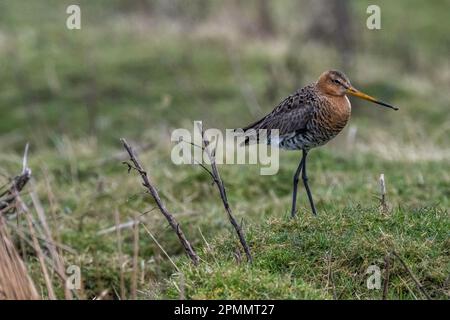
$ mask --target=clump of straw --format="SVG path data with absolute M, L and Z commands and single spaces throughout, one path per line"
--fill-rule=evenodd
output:
M 0 300 L 31 300 L 40 299 L 33 282 L 30 277 L 22 260 L 15 248 L 5 227 L 4 219 L 0 219 Z

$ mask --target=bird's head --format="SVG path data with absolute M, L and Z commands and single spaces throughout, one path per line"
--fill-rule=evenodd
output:
M 335 70 L 330 70 L 321 74 L 318 80 L 316 85 L 321 92 L 328 95 L 337 96 L 344 96 L 348 94 L 361 98 L 380 105 L 397 110 L 398 108 L 374 98 L 354 88 L 345 74 L 339 71 Z

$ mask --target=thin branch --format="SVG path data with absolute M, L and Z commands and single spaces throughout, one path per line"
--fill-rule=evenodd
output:
M 112 162 L 122 161 L 126 161 L 128 159 L 128 155 L 126 151 L 120 151 L 113 155 L 112 156 L 101 159 L 95 163 L 95 165 L 102 166 Z M 148 143 L 143 145 L 135 147 L 135 152 L 139 153 L 144 152 L 154 147 L 154 143 Z
M 143 182 L 143 186 L 146 187 L 149 192 L 152 196 L 161 212 L 164 216 L 173 230 L 175 231 L 178 237 L 180 242 L 184 248 L 187 254 L 192 261 L 194 265 L 198 265 L 199 261 L 199 258 L 192 245 L 187 239 L 184 234 L 178 222 L 173 216 L 167 209 L 161 199 L 158 192 L 155 187 L 151 184 L 150 180 L 146 172 L 141 165 L 135 155 L 130 145 L 126 141 L 125 139 L 121 139 L 122 144 L 128 153 L 133 166 L 127 163 L 129 167 L 129 170 L 134 169 L 139 173 Z
M 0 199 L 0 213 L 3 213 L 9 211 L 10 205 L 15 201 L 17 193 L 19 194 L 31 178 L 31 169 L 27 168 L 28 145 L 27 143 L 25 150 L 23 160 L 23 166 L 21 174 L 20 174 L 12 179 L 10 188 L 2 193 L 0 196 L 5 198 Z
M 215 183 L 217 183 L 216 177 L 215 176 L 206 166 L 199 162 L 195 160 L 194 161 L 198 163 L 201 167 L 202 168 L 210 175 Z
M 252 263 L 252 256 L 248 245 L 245 238 L 244 232 L 232 213 L 232 211 L 227 198 L 226 190 L 224 184 L 217 167 L 215 160 L 215 148 L 211 152 L 208 147 L 210 145 L 210 141 L 205 137 L 200 123 L 198 123 L 198 128 L 201 133 L 203 144 L 203 149 L 206 153 L 210 161 L 211 165 L 211 171 L 207 170 L 208 174 L 209 172 L 213 178 L 213 180 L 217 187 L 219 191 L 221 199 L 228 216 L 230 222 L 234 228 L 246 255 L 248 262 Z

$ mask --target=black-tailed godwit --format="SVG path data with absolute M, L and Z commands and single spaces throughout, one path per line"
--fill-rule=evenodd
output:
M 345 74 L 334 69 L 323 73 L 316 82 L 299 89 L 285 99 L 270 113 L 261 119 L 244 128 L 244 132 L 257 132 L 262 129 L 279 129 L 279 139 L 275 142 L 268 139 L 268 143 L 275 144 L 282 149 L 293 150 L 302 150 L 302 156 L 294 176 L 291 215 L 295 217 L 296 209 L 297 188 L 301 171 L 302 178 L 313 213 L 316 216 L 316 210 L 308 181 L 306 169 L 306 159 L 310 149 L 324 145 L 342 131 L 350 118 L 351 106 L 347 94 L 355 96 L 398 111 L 398 108 L 374 98 L 354 88 Z M 247 138 L 246 142 L 253 141 Z

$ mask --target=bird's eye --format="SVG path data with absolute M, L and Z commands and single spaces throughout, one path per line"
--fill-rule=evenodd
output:
M 339 80 L 335 79 L 331 80 L 336 84 L 340 84 L 339 85 L 341 84 Z

